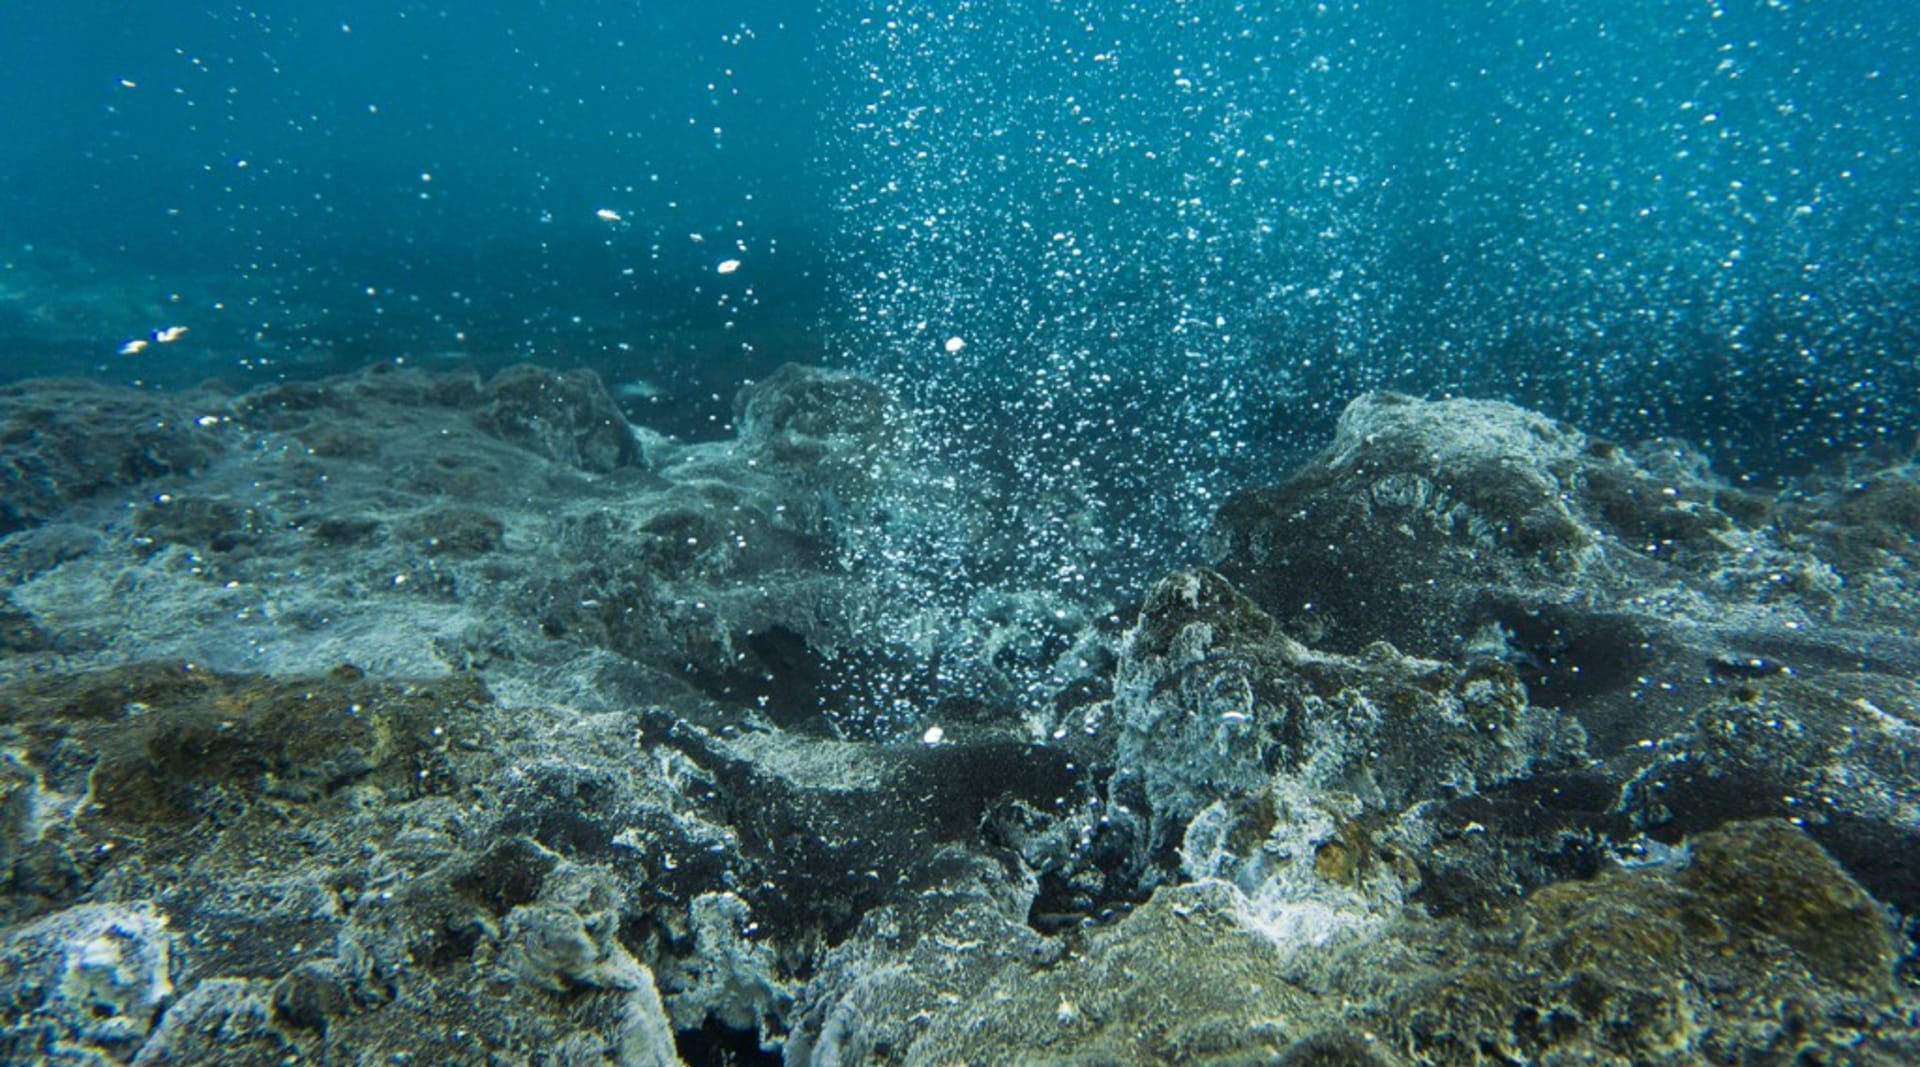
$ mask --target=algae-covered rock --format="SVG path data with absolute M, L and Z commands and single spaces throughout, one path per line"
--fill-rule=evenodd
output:
M 1173 572 L 1124 611 L 1065 582 L 1027 588 L 1011 565 L 981 584 L 972 542 L 1112 550 L 1071 500 L 1039 517 L 1014 514 L 927 455 L 885 386 L 842 372 L 789 367 L 741 391 L 735 437 L 686 444 L 627 427 L 594 379 L 521 367 L 492 379 L 387 367 L 324 382 L 275 384 L 209 407 L 205 459 L 26 499 L 32 519 L 0 545 L 0 1027 L 13 1060 L 70 1049 L 76 1062 L 1003 1064 L 1910 1063 L 1920 1061 L 1912 950 L 1916 708 L 1910 470 L 1812 477 L 1776 499 L 1721 484 L 1698 453 L 1672 440 L 1623 449 L 1510 405 L 1363 397 L 1323 456 L 1222 511 L 1219 568 Z
M 931 994 L 868 1013 L 925 1013 L 902 1046 L 844 1041 L 814 1063 L 1235 1064 L 1753 1063 L 1763 1059 L 1828 1056 L 1891 1067 L 1920 1050 L 1920 1040 L 1891 994 L 1894 942 L 1871 899 L 1798 830 L 1777 821 L 1738 825 L 1694 839 L 1689 867 L 1614 871 L 1590 882 L 1566 882 L 1528 897 L 1494 928 L 1432 922 L 1412 912 L 1368 937 L 1328 948 L 1281 938 L 1238 891 L 1217 882 L 1163 889 L 1125 920 L 1089 935 L 1064 961 L 1004 963 L 983 987 L 947 1000 Z
M 1613 870 L 1591 881 L 1558 883 L 1529 897 L 1501 927 L 1453 940 L 1431 930 L 1409 940 L 1409 947 L 1441 950 L 1451 962 L 1386 994 L 1357 1021 L 1388 1034 L 1417 1062 L 1485 1062 L 1507 1057 L 1555 1062 L 1748 1063 L 1771 1058 L 1842 1056 L 1849 1062 L 1894 1064 L 1914 1055 L 1917 1035 L 1890 994 L 1893 945 L 1884 916 L 1834 862 L 1788 823 L 1736 824 L 1691 840 L 1691 860 L 1686 866 Z M 1336 981 L 1351 978 L 1354 961 L 1330 972 Z
M 226 791 L 311 802 L 373 776 L 397 793 L 432 789 L 434 770 L 454 740 L 456 709 L 487 697 L 467 680 L 409 689 L 371 681 L 347 666 L 320 680 L 294 684 L 221 675 L 184 664 L 148 664 L 90 677 L 37 679 L 0 693 L 0 726 L 52 760 L 56 746 L 79 740 L 97 753 L 85 785 L 91 792 L 85 815 L 113 825 L 133 826 L 195 816 L 204 804 Z M 64 788 L 82 785 L 67 773 Z
M 501 831 L 502 804 L 520 776 L 498 761 L 530 732 L 469 677 L 398 684 L 345 668 L 318 678 L 276 680 L 156 663 L 90 676 L 44 677 L 0 689 L 0 722 L 31 817 L 13 827 L 16 849 L 0 972 L 10 1063 L 59 1047 L 97 1051 L 104 1062 L 282 1062 L 287 1058 L 408 1056 L 447 1064 L 554 1055 L 556 1063 L 662 1065 L 679 1062 L 652 973 L 621 934 L 648 901 L 631 900 L 609 866 L 581 866 L 525 837 Z M 67 856 L 69 881 L 58 895 L 22 874 L 41 849 Z
M 1846 592 L 1830 566 L 1779 535 L 1770 502 L 1718 480 L 1697 453 L 1674 441 L 1656 441 L 1631 451 L 1512 405 L 1464 400 L 1425 402 L 1391 394 L 1368 394 L 1346 408 L 1330 446 L 1274 487 L 1237 493 L 1220 511 L 1215 534 L 1220 571 L 1309 646 L 1352 653 L 1379 639 L 1413 655 L 1442 658 L 1482 655 L 1507 660 L 1522 675 L 1532 701 L 1576 713 L 1603 754 L 1675 723 L 1712 683 L 1758 669 L 1832 670 L 1850 661 L 1850 638 L 1822 638 L 1818 624 L 1832 618 Z
M 1686 727 L 1652 748 L 1654 759 L 1623 789 L 1620 805 L 1643 830 L 1669 840 L 1735 820 L 1768 817 L 1793 819 L 1881 898 L 1909 912 L 1920 906 L 1920 784 L 1911 769 L 1920 763 L 1920 684 L 1912 680 L 1855 674 L 1831 676 L 1816 684 L 1788 677 L 1766 681 L 1701 707 Z

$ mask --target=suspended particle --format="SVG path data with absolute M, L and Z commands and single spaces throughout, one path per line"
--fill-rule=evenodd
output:
M 727 259 L 722 261 L 717 265 L 716 270 L 719 274 L 731 274 L 738 270 L 742 264 L 740 259 Z

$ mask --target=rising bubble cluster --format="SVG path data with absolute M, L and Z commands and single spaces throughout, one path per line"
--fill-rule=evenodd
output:
M 824 152 L 840 217 L 836 285 L 842 358 L 890 380 L 907 398 L 934 450 L 997 500 L 1024 533 L 992 560 L 961 544 L 946 551 L 953 575 L 1089 588 L 1134 585 L 1193 546 L 1224 492 L 1267 480 L 1325 436 L 1341 405 L 1367 388 L 1511 399 L 1623 439 L 1670 433 L 1692 438 L 1735 475 L 1772 479 L 1861 446 L 1911 447 L 1916 422 L 1915 307 L 1920 184 L 1910 151 L 1920 20 L 1906 5 L 1789 3 L 1445 4 L 1418 10 L 1366 2 L 1117 4 L 1075 0 L 934 3 L 853 4 L 827 35 L 837 69 Z

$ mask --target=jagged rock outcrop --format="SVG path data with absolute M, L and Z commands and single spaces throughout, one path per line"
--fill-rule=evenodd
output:
M 222 453 L 226 442 L 217 429 L 225 413 L 225 398 L 208 395 L 176 396 L 111 387 L 91 382 L 62 380 L 0 385 L 0 537 L 44 523 L 67 506 L 102 492 L 125 488 L 164 475 L 189 475 L 206 467 Z
M 1905 580 L 1920 552 L 1910 468 L 1898 467 L 1833 485 L 1816 478 L 1776 499 L 1727 485 L 1684 442 L 1654 441 L 1630 451 L 1508 404 L 1473 401 L 1426 402 L 1385 394 L 1362 397 L 1346 409 L 1333 443 L 1276 487 L 1242 493 L 1222 508 L 1216 537 L 1222 573 L 1280 619 L 1287 633 L 1324 647 L 1355 650 L 1374 640 L 1454 661 L 1499 660 L 1516 670 L 1531 705 L 1566 711 L 1585 729 L 1597 767 L 1562 777 L 1531 801 L 1554 809 L 1559 852 L 1580 835 L 1625 837 L 1638 829 L 1668 840 L 1731 818 L 1770 815 L 1799 819 L 1877 892 L 1909 901 L 1913 871 L 1892 857 L 1910 854 L 1917 824 L 1895 764 L 1914 748 L 1912 680 L 1920 649 L 1891 619 L 1920 610 L 1920 595 Z M 1827 787 L 1818 750 L 1855 754 L 1843 761 L 1854 780 Z
M 1855 635 L 1827 630 L 1843 622 L 1852 593 L 1817 551 L 1777 526 L 1774 501 L 1716 479 L 1703 458 L 1680 442 L 1658 441 L 1630 450 L 1508 404 L 1459 400 L 1427 403 L 1388 393 L 1356 399 L 1341 416 L 1334 442 L 1275 487 L 1243 492 L 1222 507 L 1216 535 L 1221 572 L 1311 646 L 1352 652 L 1377 639 L 1422 656 L 1494 655 L 1519 667 L 1534 701 L 1578 714 L 1603 753 L 1674 724 L 1715 685 L 1788 669 L 1806 673 L 1848 668 L 1863 653 L 1890 670 L 1920 666 L 1920 648 L 1885 636 L 1879 650 L 1861 650 Z
M 1775 498 L 1727 487 L 1676 442 L 1625 451 L 1508 405 L 1363 397 L 1324 456 L 1222 510 L 1218 567 L 1175 571 L 1125 613 L 1051 589 L 940 590 L 940 545 L 1000 521 L 989 498 L 928 462 L 884 387 L 845 373 L 790 367 L 741 392 L 735 438 L 687 445 L 626 425 L 593 377 L 520 367 L 490 379 L 389 369 L 206 401 L 188 456 L 28 498 L 0 550 L 0 1056 L 21 1062 L 280 1063 L 290 1058 L 600 1065 L 1066 1063 L 1912 1062 L 1920 1052 L 1911 934 L 1920 839 L 1920 694 L 1907 667 L 1920 545 L 1910 467 L 1813 480 Z M 74 471 L 113 461 L 94 429 L 53 419 L 37 449 L 102 449 Z M 139 409 L 106 389 L 86 410 Z

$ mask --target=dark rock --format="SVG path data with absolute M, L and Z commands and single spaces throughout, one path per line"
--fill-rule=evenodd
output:
M 561 373 L 523 364 L 503 371 L 486 383 L 477 424 L 486 431 L 554 461 L 566 463 L 592 473 L 607 473 L 639 462 L 640 448 L 619 408 L 596 374 L 585 369 Z
M 1845 618 L 1857 598 L 1822 560 L 1773 525 L 1774 512 L 1755 496 L 1716 481 L 1701 456 L 1672 440 L 1627 450 L 1510 405 L 1473 401 L 1426 402 L 1385 394 L 1361 397 L 1342 416 L 1334 443 L 1277 487 L 1238 494 L 1221 510 L 1216 536 L 1222 573 L 1275 616 L 1292 635 L 1316 647 L 1353 652 L 1378 639 L 1415 655 L 1449 658 L 1486 654 L 1514 664 L 1534 701 L 1578 715 L 1602 756 L 1675 726 L 1727 678 L 1726 664 L 1765 662 L 1803 674 L 1848 668 L 1848 635 L 1823 636 L 1822 625 Z M 1920 650 L 1883 642 L 1885 667 L 1920 664 Z
M 892 397 L 880 384 L 851 373 L 787 363 L 766 379 L 743 388 L 735 401 L 735 418 L 741 443 L 752 456 L 769 463 L 805 471 L 828 486 L 856 489 L 873 479 L 871 467 L 901 441 L 903 428 Z
M 275 521 L 257 509 L 233 505 L 223 501 L 167 494 L 160 495 L 134 512 L 133 521 L 136 536 L 155 548 L 168 544 L 177 544 L 207 552 L 224 554 L 247 550 L 259 540 L 263 527 Z
M 226 450 L 225 438 L 218 425 L 227 405 L 211 399 L 199 406 L 190 398 L 138 392 L 78 381 L 40 381 L 0 386 L 0 502 L 0 536 L 40 524 L 71 503 L 110 489 L 126 488 L 163 475 L 182 475 L 205 468 Z
M 0 756 L 0 886 L 11 885 L 15 863 L 35 838 L 35 802 L 39 784 L 38 776 L 10 753 Z
M 0 653 L 26 653 L 48 651 L 55 647 L 55 636 L 43 628 L 27 613 L 9 609 L 0 601 Z
M 1648 832 L 1669 841 L 1735 820 L 1771 817 L 1794 820 L 1876 895 L 1910 913 L 1920 909 L 1920 828 L 1912 814 L 1920 808 L 1920 788 L 1911 769 L 1920 763 L 1920 683 L 1871 675 L 1833 675 L 1816 684 L 1789 678 L 1762 684 L 1699 709 L 1688 728 L 1654 745 L 1655 758 L 1623 791 L 1619 806 Z
M 475 509 L 448 505 L 416 515 L 396 526 L 395 534 L 420 544 L 427 555 L 472 557 L 485 554 L 501 547 L 505 526 L 497 517 Z
M 1643 841 L 1628 816 L 1615 810 L 1620 794 L 1620 784 L 1601 769 L 1589 766 L 1570 770 L 1550 771 L 1490 787 L 1480 794 L 1432 802 L 1418 827 L 1403 827 L 1388 835 L 1398 848 L 1417 863 L 1419 884 L 1411 899 L 1436 918 L 1460 916 L 1480 923 L 1504 913 L 1517 899 L 1541 887 L 1561 881 L 1590 879 L 1626 859 L 1643 859 L 1660 845 Z
M 326 516 L 308 520 L 302 519 L 294 521 L 296 527 L 310 533 L 315 539 L 327 546 L 347 546 L 369 543 L 381 529 L 381 525 L 373 520 L 351 516 Z
M 351 1011 L 353 1007 L 346 982 L 333 961 L 297 965 L 275 982 L 270 993 L 273 1009 L 277 1017 L 291 1027 L 310 1030 L 324 1035 L 330 1020 Z

